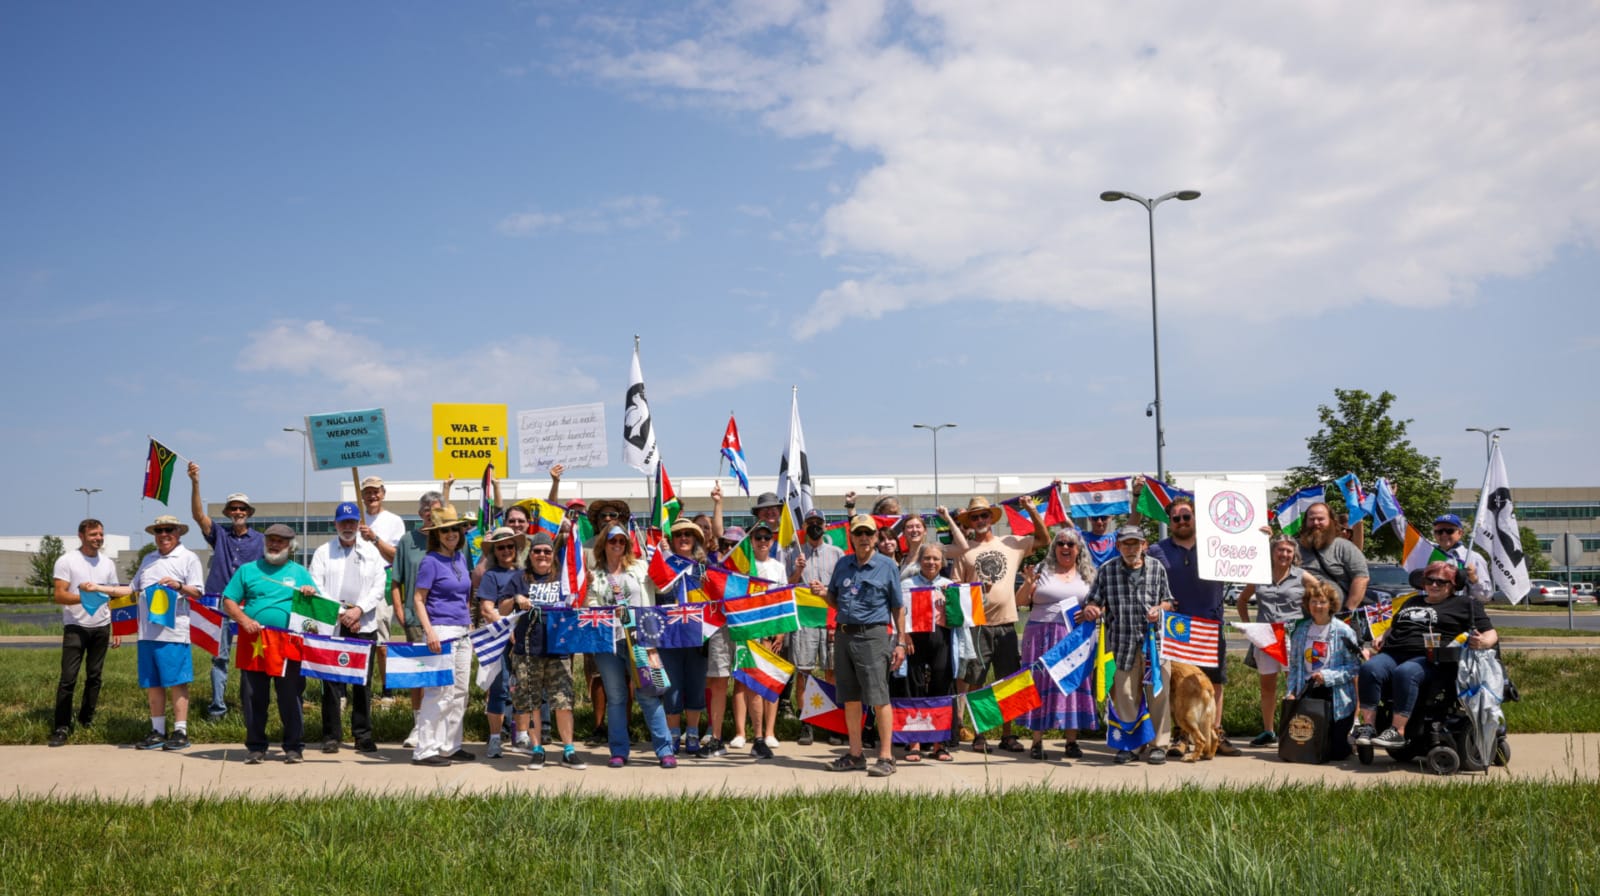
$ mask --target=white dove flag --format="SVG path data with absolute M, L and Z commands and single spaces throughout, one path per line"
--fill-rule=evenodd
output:
M 1498 440 L 1494 440 L 1474 524 L 1472 547 L 1485 549 L 1494 586 L 1504 592 L 1512 603 L 1520 602 L 1530 589 L 1530 580 L 1507 476 Z
M 802 521 L 813 507 L 813 484 L 808 461 L 798 408 L 797 387 L 792 392 L 792 409 L 789 436 L 780 465 L 778 480 L 778 495 L 791 509 L 798 512 Z
M 646 475 L 654 475 L 659 461 L 654 429 L 646 398 L 639 356 L 639 345 L 636 337 L 629 382 L 624 405 L 623 459 L 625 463 Z

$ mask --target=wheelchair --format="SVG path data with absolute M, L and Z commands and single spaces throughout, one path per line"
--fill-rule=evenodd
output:
M 1451 775 L 1460 771 L 1477 772 L 1486 771 L 1490 765 L 1503 767 L 1509 765 L 1511 750 L 1505 726 L 1498 727 L 1486 760 L 1474 756 L 1470 741 L 1474 736 L 1472 719 L 1457 696 L 1456 686 L 1461 650 L 1458 645 L 1437 648 L 1435 658 L 1420 691 L 1404 732 L 1407 743 L 1399 748 L 1384 749 L 1398 763 L 1418 762 L 1425 770 L 1438 775 Z M 1388 727 L 1392 719 L 1392 709 L 1385 699 L 1376 709 L 1375 728 L 1380 731 Z M 1372 765 L 1376 748 L 1371 745 L 1356 745 L 1357 759 L 1364 765 Z M 1515 687 L 1507 679 L 1504 700 L 1510 702 L 1516 699 Z

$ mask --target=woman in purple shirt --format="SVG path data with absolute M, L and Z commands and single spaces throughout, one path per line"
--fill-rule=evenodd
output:
M 424 529 L 427 535 L 427 552 L 419 567 L 413 603 L 430 652 L 439 653 L 446 642 L 455 641 L 453 652 L 453 684 L 424 689 L 413 756 L 414 765 L 447 766 L 453 761 L 470 761 L 476 756 L 462 748 L 464 713 L 468 694 L 473 653 L 467 638 L 472 574 L 462 550 L 468 521 L 460 518 L 453 506 L 447 505 L 433 512 L 432 524 Z

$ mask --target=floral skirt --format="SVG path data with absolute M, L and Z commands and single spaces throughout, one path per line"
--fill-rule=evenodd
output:
M 1065 730 L 1097 730 L 1098 724 L 1093 693 L 1094 685 L 1093 675 L 1087 675 L 1079 688 L 1069 695 L 1065 695 L 1049 678 L 1035 669 L 1036 686 L 1041 697 L 1041 706 L 1022 715 L 1015 722 L 1032 731 L 1056 729 Z M 1029 622 L 1025 626 L 1020 649 L 1024 668 L 1029 667 L 1068 634 L 1069 626 L 1060 622 Z

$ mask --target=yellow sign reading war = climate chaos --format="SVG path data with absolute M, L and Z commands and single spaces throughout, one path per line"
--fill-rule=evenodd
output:
M 497 478 L 504 477 L 508 468 L 508 419 L 507 406 L 503 404 L 434 404 L 433 409 L 433 476 L 441 479 L 451 477 L 462 479 L 481 477 L 486 464 L 494 464 Z

